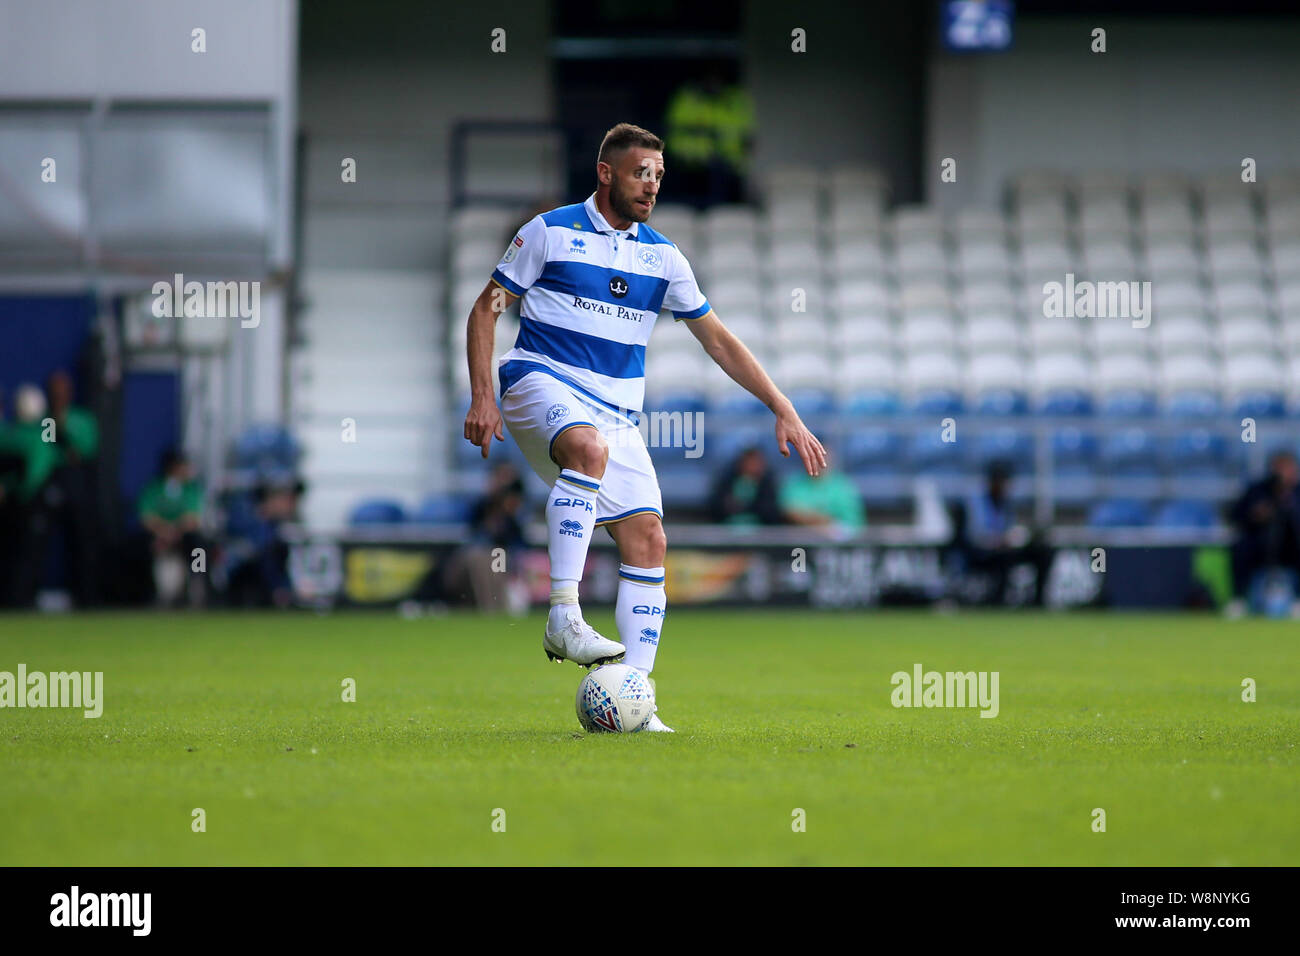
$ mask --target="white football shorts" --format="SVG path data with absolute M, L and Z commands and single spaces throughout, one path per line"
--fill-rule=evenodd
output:
M 506 426 L 537 475 L 550 487 L 558 477 L 561 467 L 551 458 L 551 449 L 557 437 L 571 428 L 582 425 L 594 426 L 609 445 L 609 458 L 596 501 L 596 525 L 608 524 L 642 513 L 651 512 L 663 518 L 662 499 L 656 473 L 641 432 L 629 419 L 600 405 L 551 375 L 541 372 L 530 372 L 509 388 L 501 400 L 501 409 Z

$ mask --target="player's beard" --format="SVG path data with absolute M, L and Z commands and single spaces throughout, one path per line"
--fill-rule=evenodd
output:
M 612 185 L 609 198 L 611 208 L 620 219 L 626 219 L 633 222 L 643 222 L 647 221 L 652 210 L 643 210 L 635 203 L 639 197 L 622 193 L 616 185 Z

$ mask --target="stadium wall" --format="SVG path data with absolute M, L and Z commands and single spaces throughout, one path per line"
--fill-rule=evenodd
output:
M 1257 159 L 1260 179 L 1292 166 L 1300 152 L 1300 128 L 1294 121 L 1300 78 L 1300 25 L 1295 20 L 1185 21 L 1158 18 L 1126 19 L 1099 16 L 1088 18 L 1018 18 L 1012 49 L 1008 53 L 982 55 L 935 53 L 928 66 L 925 169 L 937 172 L 944 157 L 959 158 L 956 183 L 940 184 L 937 175 L 925 177 L 926 199 L 949 208 L 996 205 L 1008 178 L 1019 171 L 1043 167 L 1065 171 L 1112 170 L 1134 173 L 1168 169 L 1204 173 L 1239 168 L 1243 156 Z M 1097 26 L 1107 30 L 1107 53 L 1091 53 L 1091 33 Z

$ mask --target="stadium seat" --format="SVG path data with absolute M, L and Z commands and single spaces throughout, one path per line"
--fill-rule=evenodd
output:
M 938 427 L 921 429 L 913 435 L 907 446 L 908 460 L 917 473 L 936 475 L 942 474 L 953 475 L 963 472 L 968 464 L 966 453 L 969 444 L 959 440 L 950 442 L 943 441 Z
M 457 524 L 469 521 L 472 504 L 468 497 L 456 494 L 434 494 L 426 497 L 421 503 L 411 519 L 413 522 L 429 524 Z
M 1117 429 L 1106 435 L 1101 447 L 1101 463 L 1111 474 L 1156 474 L 1157 447 L 1155 440 L 1146 429 L 1134 426 Z
M 1156 528 L 1173 529 L 1210 529 L 1216 524 L 1216 515 L 1213 508 L 1203 500 L 1174 500 L 1166 503 L 1157 510 L 1152 523 Z
M 386 525 L 403 523 L 406 519 L 406 513 L 404 508 L 399 502 L 389 499 L 370 499 L 357 504 L 349 515 L 349 524 L 354 526 L 367 525 Z
M 993 429 L 981 432 L 975 436 L 976 464 L 985 465 L 995 461 L 1009 462 L 1015 472 L 1032 472 L 1034 462 L 1034 441 L 1033 436 L 1019 429 L 1007 427 Z
M 1145 505 L 1137 501 L 1126 499 L 1112 499 L 1096 503 L 1088 513 L 1087 522 L 1090 527 L 1101 528 L 1143 527 L 1149 524 L 1149 513 Z
M 291 433 L 281 426 L 273 424 L 249 426 L 237 437 L 234 448 L 234 465 L 238 468 L 251 470 L 256 473 L 293 471 L 301 454 L 301 449 Z
M 902 443 L 897 433 L 886 428 L 868 427 L 854 430 L 844 441 L 841 453 L 846 470 L 856 474 L 884 474 L 896 472 L 902 464 Z

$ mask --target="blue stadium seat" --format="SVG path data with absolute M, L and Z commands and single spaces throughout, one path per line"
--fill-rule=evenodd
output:
M 818 389 L 800 388 L 789 391 L 788 396 L 802 417 L 819 414 L 827 414 L 833 412 L 836 406 L 834 395 L 830 389 Z
M 975 441 L 977 458 L 983 465 L 995 460 L 1002 460 L 1010 463 L 1014 471 L 1018 473 L 1032 470 L 1034 459 L 1034 444 L 1032 435 L 1016 429 L 1008 427 L 993 429 L 978 435 Z
M 1196 428 L 1169 439 L 1165 456 L 1171 470 L 1194 470 L 1210 473 L 1220 473 L 1227 459 L 1227 444 L 1221 436 L 1203 428 Z
M 1111 392 L 1102 399 L 1099 410 L 1100 415 L 1113 418 L 1128 418 L 1150 416 L 1156 414 L 1157 406 L 1155 396 L 1149 392 L 1134 389 Z
M 1052 493 L 1059 503 L 1073 505 L 1081 505 L 1094 499 L 1097 493 L 1097 467 L 1098 443 L 1095 435 L 1073 426 L 1056 429 L 1049 438 L 1053 462 Z
M 901 411 L 902 404 L 897 393 L 887 389 L 861 389 L 850 394 L 843 403 L 843 412 L 850 415 L 869 415 L 873 416 L 896 415 Z
M 917 472 L 925 474 L 939 475 L 956 473 L 965 470 L 967 464 L 965 454 L 966 444 L 962 442 L 944 442 L 937 428 L 925 428 L 913 436 L 908 448 L 908 459 Z
M 1106 435 L 1101 448 L 1101 463 L 1108 472 L 1127 475 L 1153 475 L 1159 473 L 1157 444 L 1148 431 L 1138 427 L 1128 427 L 1116 430 Z
M 1208 391 L 1190 391 L 1171 395 L 1167 403 L 1165 411 L 1169 416 L 1179 418 L 1207 418 L 1219 415 L 1222 409 L 1222 405 L 1217 395 Z
M 771 432 L 756 425 L 728 429 L 718 434 L 706 432 L 704 444 L 704 456 L 714 469 L 730 463 L 746 448 L 756 446 L 766 449 L 765 440 Z M 668 450 L 652 449 L 652 454 L 658 471 L 662 459 L 664 466 L 670 466 L 683 460 L 683 454 L 681 449 Z M 667 451 L 675 452 L 671 456 L 665 453 Z
M 349 518 L 349 525 L 383 525 L 403 523 L 406 519 L 405 509 L 399 502 L 389 499 L 368 499 L 358 504 L 352 511 Z
M 1284 417 L 1286 411 L 1284 397 L 1280 394 L 1268 391 L 1240 395 L 1234 407 L 1234 415 L 1240 417 L 1249 417 L 1259 419 L 1271 419 Z
M 999 388 L 986 390 L 980 393 L 974 404 L 974 412 L 979 415 L 1000 416 L 1021 416 L 1028 413 L 1028 397 L 1018 389 Z
M 657 474 L 665 506 L 669 508 L 690 508 L 699 507 L 706 502 L 710 486 L 717 476 L 717 469 L 702 467 L 698 461 L 686 461 L 679 458 L 675 464 L 667 464 L 663 467 L 656 467 Z
M 250 469 L 260 474 L 272 472 L 293 472 L 300 455 L 300 448 L 288 430 L 274 423 L 249 426 L 236 440 L 234 450 L 234 466 L 241 469 Z
M 1088 526 L 1095 528 L 1141 527 L 1149 524 L 1149 513 L 1145 505 L 1138 501 L 1127 499 L 1112 499 L 1097 503 L 1089 512 L 1087 520 Z
M 1211 505 L 1201 500 L 1174 500 L 1167 503 L 1160 508 L 1155 516 L 1153 523 L 1156 527 L 1176 529 L 1210 529 L 1216 524 L 1216 514 Z
M 946 416 L 959 414 L 964 411 L 964 402 L 960 393 L 953 390 L 943 389 L 921 391 L 911 403 L 908 410 L 912 413 L 918 415 L 929 415 Z
M 468 497 L 455 494 L 433 494 L 424 499 L 412 519 L 414 522 L 433 524 L 457 524 L 469 521 L 472 508 L 472 503 Z
M 1089 393 L 1076 389 L 1060 389 L 1047 392 L 1040 404 L 1039 410 L 1042 414 L 1062 416 L 1089 415 L 1093 414 L 1094 409 L 1092 397 Z
M 756 414 L 766 412 L 766 408 L 760 400 L 748 392 L 738 387 L 733 389 L 728 389 L 720 397 L 716 398 L 710 403 L 709 410 L 721 414 Z
M 1055 470 L 1060 471 L 1083 466 L 1091 473 L 1095 465 L 1098 452 L 1098 443 L 1095 435 L 1075 427 L 1064 427 L 1053 432 L 1050 439 Z
M 896 433 L 884 428 L 864 428 L 853 432 L 845 441 L 840 454 L 845 468 L 853 474 L 886 474 L 898 472 L 901 468 L 902 442 Z

